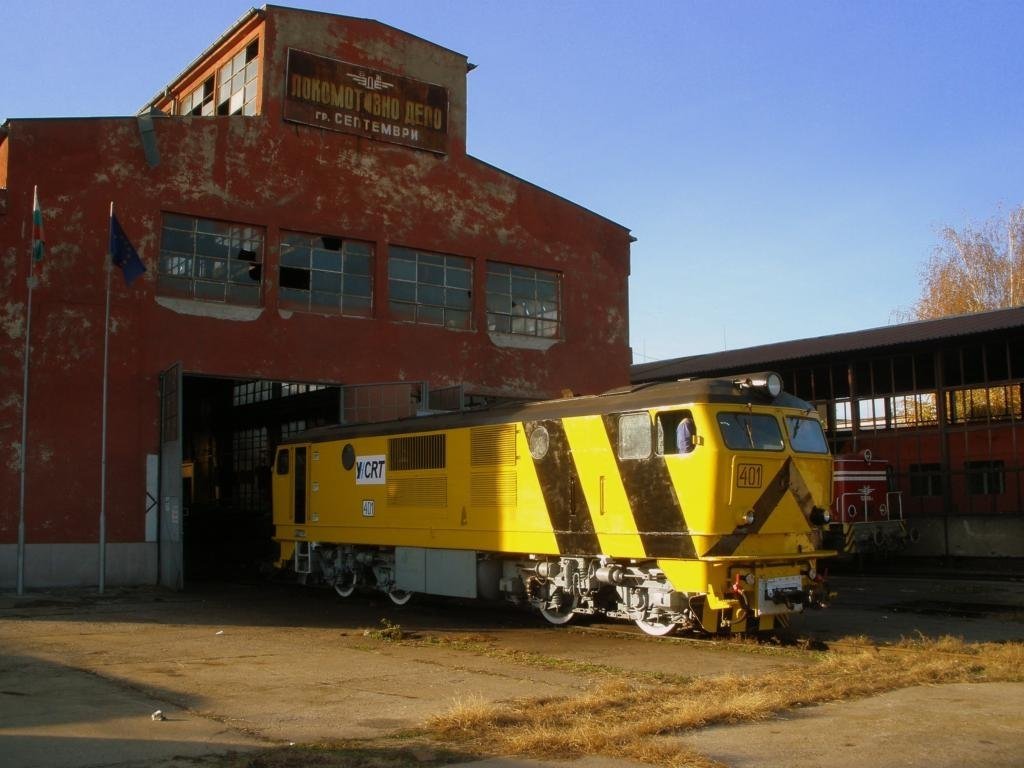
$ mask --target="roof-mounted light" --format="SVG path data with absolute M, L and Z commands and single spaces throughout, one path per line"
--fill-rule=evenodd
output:
M 780 375 L 774 372 L 763 372 L 765 373 L 752 374 L 735 380 L 735 383 L 742 388 L 757 389 L 767 394 L 774 399 L 782 392 L 782 380 Z

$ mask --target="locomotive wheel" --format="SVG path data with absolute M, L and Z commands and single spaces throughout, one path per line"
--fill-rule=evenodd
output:
M 345 598 L 350 597 L 355 591 L 357 579 L 354 571 L 344 571 L 341 575 L 333 584 L 335 590 L 340 597 Z
M 636 625 L 647 634 L 654 636 L 668 636 L 675 632 L 678 627 L 676 623 L 662 621 L 660 616 L 653 614 L 649 614 L 643 618 L 635 620 Z
M 414 593 L 410 591 L 402 590 L 393 588 L 387 592 L 388 596 L 395 605 L 401 606 L 407 604 L 410 600 Z
M 559 589 L 555 594 L 552 600 L 553 605 L 544 605 L 539 607 L 541 615 L 550 623 L 554 625 L 565 625 L 572 621 L 576 615 L 573 611 L 576 606 L 577 601 L 574 595 L 567 594 L 564 590 Z

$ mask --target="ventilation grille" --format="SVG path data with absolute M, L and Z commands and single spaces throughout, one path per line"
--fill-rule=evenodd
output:
M 438 434 L 388 439 L 388 471 L 436 469 L 444 469 L 446 465 L 446 437 L 444 433 Z
M 388 506 L 401 507 L 413 507 L 442 508 L 447 506 L 447 479 L 443 477 L 403 477 L 388 479 L 387 486 Z
M 517 503 L 517 475 L 513 472 L 481 472 L 472 474 L 470 503 L 474 509 L 503 510 L 515 509 Z
M 471 433 L 471 466 L 489 466 L 514 465 L 516 460 L 516 428 L 514 424 L 472 428 Z

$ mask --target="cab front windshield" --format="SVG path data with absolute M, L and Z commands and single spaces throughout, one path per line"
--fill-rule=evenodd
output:
M 784 449 L 784 443 L 778 421 L 773 415 L 767 414 L 728 412 L 722 412 L 717 415 L 718 426 L 727 447 L 734 450 L 759 450 L 780 451 Z
M 795 416 L 786 416 L 785 420 L 790 443 L 793 450 L 798 452 L 819 453 L 823 454 L 828 452 L 827 443 L 819 421 L 815 418 Z

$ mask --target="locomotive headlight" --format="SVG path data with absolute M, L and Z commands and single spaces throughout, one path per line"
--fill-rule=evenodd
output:
M 827 524 L 831 518 L 830 510 L 817 507 L 813 507 L 810 516 L 810 522 L 815 525 L 819 526 Z
M 751 510 L 749 510 L 741 516 L 741 524 L 749 525 L 753 523 L 755 518 L 755 513 Z
M 764 392 L 774 399 L 782 392 L 782 379 L 780 375 L 774 372 L 764 372 L 766 373 L 753 374 L 747 377 L 734 380 L 736 384 L 742 388 L 751 388 L 760 390 Z

